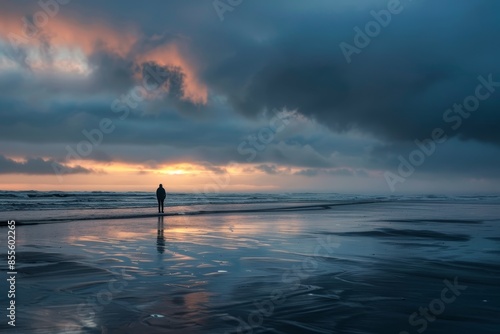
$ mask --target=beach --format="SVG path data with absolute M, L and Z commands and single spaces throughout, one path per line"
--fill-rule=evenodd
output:
M 267 203 L 264 210 L 258 210 L 263 204 L 240 204 L 236 207 L 225 206 L 216 210 L 170 207 L 165 215 L 157 216 L 152 207 L 148 214 L 130 217 L 130 212 L 120 214 L 120 218 L 76 219 L 46 220 L 30 216 L 16 226 L 16 327 L 9 326 L 4 314 L 0 329 L 8 333 L 355 333 L 498 333 L 500 305 L 500 207 L 497 200 L 455 199 L 388 200 L 353 203 L 351 198 L 348 203 Z M 0 285 L 2 296 L 8 289 L 8 282 L 3 278 Z M 0 267 L 5 276 L 8 269 L 5 260 Z M 2 258 L 6 258 L 7 247 L 2 247 Z M 5 236 L 8 228 L 3 225 L 0 229 Z

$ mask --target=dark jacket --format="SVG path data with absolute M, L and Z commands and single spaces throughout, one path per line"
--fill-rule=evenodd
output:
M 164 188 L 163 187 L 159 187 L 156 192 L 156 196 L 158 200 L 164 200 L 166 197 L 166 192 Z

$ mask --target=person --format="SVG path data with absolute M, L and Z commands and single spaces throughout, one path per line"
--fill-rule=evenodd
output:
M 156 191 L 156 195 L 158 202 L 158 209 L 159 213 L 164 213 L 164 201 L 166 197 L 166 192 L 162 185 L 163 184 L 159 184 L 159 188 Z M 161 210 L 160 212 L 160 208 L 161 206 Z

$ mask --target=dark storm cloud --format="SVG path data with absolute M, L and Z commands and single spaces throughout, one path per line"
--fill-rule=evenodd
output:
M 143 77 L 147 77 L 151 72 L 158 73 L 159 76 L 154 85 L 163 86 L 165 85 L 168 86 L 168 91 L 169 95 L 177 98 L 181 98 L 183 96 L 185 88 L 185 75 L 180 67 L 174 66 L 161 66 L 153 62 L 146 62 L 142 64 L 142 73 Z
M 134 65 L 131 60 L 122 58 L 115 54 L 111 54 L 101 50 L 92 54 L 88 59 L 90 66 L 98 69 L 97 71 L 93 71 L 87 87 L 89 93 L 98 93 L 99 91 L 110 91 L 113 93 L 117 94 L 125 92 L 134 85 L 133 74 L 134 76 Z
M 489 1 L 466 2 L 442 1 L 437 5 L 432 1 L 422 1 L 411 3 L 403 1 L 404 11 L 393 18 L 389 26 L 383 29 L 359 55 L 353 55 L 353 62 L 348 65 L 339 47 L 341 41 L 353 44 L 354 26 L 362 27 L 373 18 L 369 14 L 370 10 L 378 11 L 388 6 L 386 1 L 364 1 L 358 6 L 350 6 L 344 1 L 335 2 L 315 1 L 301 5 L 280 1 L 272 2 L 248 2 L 229 13 L 226 21 L 220 23 L 210 1 L 204 6 L 192 1 L 172 3 L 156 2 L 145 4 L 123 0 L 119 5 L 95 2 L 76 3 L 64 8 L 70 15 L 78 17 L 96 15 L 118 26 L 129 20 L 150 33 L 138 42 L 133 53 L 140 53 L 140 47 L 149 48 L 155 44 L 184 37 L 189 38 L 193 57 L 204 63 L 203 78 L 214 92 L 227 96 L 233 107 L 247 115 L 255 115 L 263 110 L 282 107 L 297 108 L 303 114 L 317 119 L 336 131 L 343 131 L 355 128 L 374 134 L 388 140 L 410 140 L 426 136 L 433 127 L 442 123 L 443 112 L 454 103 L 460 103 L 475 90 L 478 75 L 493 75 L 494 80 L 500 81 L 500 68 L 496 60 L 500 54 L 500 45 L 493 43 L 498 26 L 496 14 L 500 5 Z M 124 89 L 131 86 L 131 64 L 124 60 L 101 52 L 90 57 L 90 63 L 98 68 L 91 86 Z M 500 106 L 499 99 L 492 98 L 484 103 L 476 115 L 455 133 L 461 137 L 500 143 L 500 134 L 493 127 L 499 120 L 497 110 Z M 182 94 L 182 72 L 174 71 L 173 93 Z M 440 9 L 446 14 L 436 15 Z M 167 19 L 157 13 L 166 13 Z
M 92 173 L 94 170 L 87 169 L 80 166 L 71 167 L 65 166 L 61 164 L 49 159 L 45 160 L 40 158 L 29 158 L 23 162 L 17 162 L 11 159 L 6 158 L 0 154 L 0 174 L 26 174 L 37 175 L 54 174 L 54 168 L 57 168 L 57 170 L 65 170 L 66 174 L 85 174 Z
M 498 171 L 500 170 L 500 156 L 498 153 L 498 148 L 493 144 L 487 144 L 471 141 L 461 141 L 457 138 L 453 138 L 442 144 L 435 145 L 437 146 L 428 152 L 432 154 L 424 154 L 424 159 L 422 165 L 415 167 L 416 172 L 423 175 L 433 175 L 443 177 L 449 177 L 463 175 L 472 178 L 500 178 Z M 365 167 L 375 169 L 381 169 L 396 172 L 402 160 L 410 161 L 410 155 L 415 152 L 423 152 L 415 143 L 405 144 L 383 145 L 375 145 L 370 153 L 366 158 Z
M 299 23 L 298 12 L 288 12 L 285 5 L 280 12 L 280 26 L 273 25 L 268 39 L 264 41 L 241 36 L 247 42 L 243 47 L 236 41 L 238 48 L 229 56 L 206 72 L 207 79 L 223 94 L 227 94 L 235 107 L 249 115 L 278 106 L 286 105 L 327 124 L 332 130 L 341 131 L 355 128 L 391 141 L 408 141 L 428 135 L 430 130 L 443 123 L 443 113 L 455 103 L 462 103 L 467 96 L 473 95 L 480 75 L 486 77 L 491 74 L 495 82 L 500 82 L 500 65 L 496 60 L 500 54 L 500 46 L 493 42 L 500 27 L 496 14 L 500 8 L 500 4 L 489 1 L 470 2 L 441 1 L 437 4 L 430 1 L 404 2 L 407 8 L 358 55 L 354 55 L 352 64 L 348 64 L 339 48 L 339 43 L 346 42 L 353 44 L 354 26 L 363 26 L 372 19 L 368 11 L 383 9 L 386 2 L 373 2 L 373 6 L 356 11 L 342 12 L 331 10 L 322 15 L 302 15 Z M 491 126 L 499 122 L 500 99 L 493 97 L 481 104 L 474 116 L 454 134 L 466 138 L 500 143 L 500 133 Z M 231 15 L 240 16 L 247 20 L 256 13 L 258 5 L 253 2 Z M 246 69 L 235 70 L 238 66 Z M 337 4 L 331 2 L 332 9 Z

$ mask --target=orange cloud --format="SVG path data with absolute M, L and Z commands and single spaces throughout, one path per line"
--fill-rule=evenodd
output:
M 115 53 L 123 57 L 129 52 L 138 39 L 138 34 L 132 29 L 118 32 L 112 29 L 105 24 L 97 21 L 83 24 L 79 22 L 66 19 L 60 15 L 49 18 L 44 25 L 34 26 L 27 26 L 26 21 L 23 17 L 10 13 L 2 13 L 0 16 L 0 38 L 7 41 L 17 43 L 29 47 L 37 47 L 44 41 L 49 41 L 52 47 L 77 48 L 84 52 L 85 55 L 89 55 L 99 48 Z
M 83 23 L 70 20 L 61 15 L 57 15 L 51 18 L 42 26 L 29 30 L 22 15 L 9 13 L 0 13 L 0 39 L 14 46 L 14 51 L 19 46 L 27 49 L 35 61 L 31 61 L 31 68 L 36 69 L 53 69 L 79 73 L 88 73 L 91 69 L 86 68 L 86 59 L 82 60 L 81 57 L 86 58 L 97 50 L 102 49 L 124 58 L 129 55 L 134 45 L 139 40 L 139 33 L 132 27 L 118 31 L 99 21 L 94 20 L 90 23 Z M 137 56 L 135 60 L 138 65 L 150 61 L 162 66 L 175 66 L 181 68 L 184 75 L 184 94 L 182 98 L 200 104 L 206 104 L 208 91 L 206 86 L 198 79 L 196 65 L 186 57 L 174 43 L 160 46 Z M 66 59 L 56 59 L 56 65 L 45 64 L 43 59 L 39 55 L 41 49 L 47 41 L 57 57 L 58 53 L 65 54 Z
M 196 73 L 196 66 L 192 63 L 188 61 L 187 57 L 182 55 L 178 47 L 174 44 L 169 44 L 158 47 L 142 55 L 137 58 L 137 63 L 141 64 L 145 62 L 154 62 L 162 66 L 173 66 L 180 67 L 185 75 L 184 99 L 189 100 L 196 103 L 203 104 L 207 103 L 207 96 L 208 94 L 206 86 L 198 80 Z

